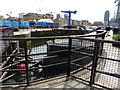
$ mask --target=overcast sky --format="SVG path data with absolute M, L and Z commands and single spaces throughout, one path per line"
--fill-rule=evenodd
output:
M 90 22 L 97 21 L 103 21 L 104 19 L 104 14 L 106 10 L 109 10 L 110 12 L 110 18 L 112 18 L 114 14 L 114 10 L 115 6 L 114 0 L 1 0 L 0 9 L 0 15 L 4 15 L 5 16 L 6 14 L 10 14 L 10 12 L 12 12 L 11 16 L 18 16 L 18 13 L 26 13 L 24 14 L 31 12 L 38 13 L 46 13 L 53 12 L 53 14 L 57 14 L 58 13 L 63 15 L 64 14 L 60 12 L 63 10 L 73 10 L 71 11 L 77 10 L 77 14 L 72 14 L 72 19 L 82 20 L 86 20 L 86 19 L 90 21 Z M 40 11 L 41 9 L 41 12 Z

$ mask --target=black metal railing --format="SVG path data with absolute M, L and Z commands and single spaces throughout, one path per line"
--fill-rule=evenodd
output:
M 78 50 L 74 49 L 70 51 L 73 52 L 81 54 L 87 56 L 85 57 L 89 57 L 89 59 L 85 59 L 83 59 L 84 63 L 86 60 L 88 61 L 88 60 L 92 61 L 86 64 L 86 65 L 82 63 L 73 63 L 71 64 L 77 67 L 79 67 L 79 69 L 75 72 L 71 72 L 71 76 L 72 76 L 79 79 L 83 80 L 87 82 L 89 82 L 90 86 L 94 84 L 108 89 L 112 89 L 119 88 L 120 73 L 119 70 L 120 58 L 119 58 L 120 56 L 119 51 L 120 53 L 120 48 L 112 46 L 114 45 L 112 44 L 116 44 L 120 45 L 120 42 L 114 41 L 100 40 L 82 38 L 77 38 L 75 39 L 83 40 L 85 42 L 86 40 L 86 44 L 84 46 L 83 44 L 81 45 L 78 43 L 79 48 L 82 47 L 83 49 L 84 50 L 78 49 L 76 49 Z
M 120 75 L 119 68 L 120 61 L 119 54 L 120 51 L 118 47 L 115 47 L 111 45 L 114 44 L 119 44 L 120 46 L 120 42 L 115 41 L 103 40 L 105 33 L 101 33 L 103 34 L 94 35 L 90 35 L 72 36 L 68 36 L 50 37 L 46 37 L 26 38 L 3 38 L 2 41 L 12 41 L 9 43 L 13 43 L 9 45 L 14 45 L 14 48 L 17 48 L 15 52 L 11 52 L 11 54 L 5 54 L 5 49 L 2 56 L 3 59 L 5 57 L 2 62 L 2 70 L 0 71 L 2 75 L 1 76 L 1 84 L 4 85 L 9 85 L 24 84 L 29 85 L 34 82 L 45 80 L 49 78 L 50 78 L 63 75 L 67 77 L 71 76 L 72 77 L 88 82 L 90 86 L 95 85 L 110 89 L 119 88 Z M 96 37 L 94 38 L 83 38 L 85 37 Z M 97 38 L 101 36 L 101 37 L 103 39 Z

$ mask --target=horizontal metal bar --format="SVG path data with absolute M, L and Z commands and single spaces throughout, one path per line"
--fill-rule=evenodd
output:
M 71 39 L 77 39 L 84 40 L 88 40 L 94 42 L 107 43 L 112 43 L 119 44 L 120 46 L 120 41 L 107 40 L 99 39 L 95 39 L 82 37 L 74 37 Z
M 20 41 L 21 40 L 27 41 L 27 40 L 44 40 L 47 39 L 47 40 L 50 40 L 50 39 L 65 39 L 65 38 L 72 38 L 73 39 L 89 40 L 89 41 L 94 41 L 94 42 L 102 42 L 103 43 L 104 42 L 104 43 L 117 43 L 117 44 L 120 44 L 120 41 L 103 40 L 103 39 L 92 39 L 92 38 L 85 38 L 85 37 L 90 37 L 90 36 L 97 36 L 97 35 L 71 35 L 71 36 L 52 36 L 52 37 L 31 37 L 31 38 L 3 38 L 1 39 L 2 41 L 7 41 L 8 40 L 8 41 Z M 101 36 L 103 33 L 101 33 Z M 99 35 L 98 35 L 99 36 Z M 83 38 L 84 37 L 84 38 Z
M 30 81 L 28 82 L 32 83 L 40 81 L 46 80 L 48 81 L 44 81 L 46 82 L 54 80 L 56 80 L 55 76 L 56 77 L 58 77 L 62 78 L 65 77 L 66 73 L 62 73 L 62 74 L 55 75 L 50 77 L 39 79 Z M 54 79 L 50 79 L 52 78 L 54 78 Z M 48 80 L 49 78 L 50 80 Z M 60 77 L 60 76 L 61 76 L 62 77 Z M 57 79 L 58 79 L 59 78 L 57 78 Z
M 94 85 L 104 88 L 109 90 L 113 90 L 115 89 L 111 88 L 98 84 L 94 82 Z M 103 90 L 103 89 L 102 88 L 102 90 Z
M 69 36 L 51 36 L 49 37 L 30 37 L 22 38 L 18 38 L 15 37 L 13 38 L 14 37 L 10 38 L 3 37 L 5 38 L 0 39 L 1 42 L 1 40 L 4 41 L 8 41 L 6 40 L 11 41 L 22 41 L 35 40 L 45 40 L 58 39 L 62 39 L 69 38 Z
M 120 74 L 116 73 L 112 73 L 104 71 L 100 71 L 96 70 L 96 72 L 104 74 L 118 78 L 120 78 Z
M 26 69 L 7 69 L 5 70 L 0 70 L 0 72 L 8 72 L 19 71 L 26 71 Z
M 85 55 L 92 57 L 93 57 L 93 54 L 86 53 L 84 52 L 76 51 L 72 51 L 72 52 L 80 54 Z
M 74 78 L 76 78 L 89 83 L 90 81 L 83 79 L 83 78 L 72 75 L 70 75 Z
M 67 62 L 62 62 L 60 63 L 54 64 L 42 66 L 40 67 L 36 67 L 28 69 L 29 71 L 32 70 L 36 69 L 45 68 L 56 66 L 67 64 Z
M 73 63 L 84 59 L 89 58 L 89 56 L 84 56 L 86 57 L 79 58 L 72 61 L 71 62 Z
M 60 51 L 55 51 L 44 53 L 31 54 L 28 54 L 28 56 L 32 56 L 39 55 L 48 54 L 52 54 L 64 52 L 68 52 L 68 50 L 58 50 Z
M 17 82 L 15 83 L 1 83 L 1 85 L 13 85 L 24 84 L 28 84 L 25 82 Z
M 77 47 L 76 49 L 76 47 L 71 50 L 74 51 L 75 51 L 88 48 L 87 46 L 81 46 Z M 93 46 L 93 48 L 94 48 L 94 47 Z
M 120 62 L 120 60 L 113 59 L 111 58 L 107 58 L 103 56 L 98 56 L 98 58 L 106 59 L 112 61 Z
M 70 35 L 73 37 L 87 37 L 90 36 L 88 37 L 98 36 L 105 35 L 107 31 L 105 30 L 103 30 L 103 32 L 97 34 L 91 35 Z M 97 33 L 97 30 L 96 31 Z
M 29 68 L 28 71 L 36 69 L 45 68 L 50 67 L 57 66 L 65 64 L 67 64 L 67 62 L 60 62 L 62 63 L 52 64 L 39 67 Z M 11 71 L 9 72 L 16 71 L 26 71 L 26 69 L 10 69 L 8 70 L 0 70 L 0 72 L 7 71 Z
M 83 68 L 83 69 L 92 70 L 88 68 L 78 64 L 72 63 L 71 62 L 72 65 Z
M 54 51 L 43 53 L 32 54 L 28 54 L 28 56 L 33 56 L 38 55 L 51 54 L 59 53 L 64 52 L 68 52 L 67 48 L 66 50 L 62 50 Z M 18 55 L 14 54 L 11 56 L 9 57 L 17 57 L 15 56 L 20 57 L 25 57 L 25 55 Z
M 47 40 L 54 39 L 58 39 L 69 38 L 73 38 L 78 37 L 76 38 L 81 37 L 89 37 L 98 36 L 102 35 L 106 33 L 106 30 L 102 31 L 104 32 L 94 35 L 76 35 L 62 36 L 57 36 L 43 37 L 32 37 L 28 38 L 30 37 L 22 38 L 3 38 L 0 40 L 10 40 L 8 41 L 12 40 L 10 41 L 15 41 L 18 40 L 16 41 L 22 40 L 26 40 L 24 41 L 29 40 L 38 40 L 49 39 Z

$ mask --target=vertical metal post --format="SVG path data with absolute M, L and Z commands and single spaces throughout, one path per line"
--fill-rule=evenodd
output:
M 95 39 L 97 39 L 97 37 L 99 36 L 95 35 Z M 97 30 L 96 29 L 96 34 L 98 34 Z
M 71 65 L 71 48 L 72 42 L 72 38 L 69 38 L 68 47 L 68 54 L 67 67 L 67 77 L 71 76 L 70 75 Z
M 100 49 L 101 47 L 100 51 L 100 55 L 102 55 L 103 48 L 104 42 L 101 42 L 101 46 Z M 102 39 L 105 39 L 105 35 L 106 33 L 102 35 Z
M 72 25 L 71 24 L 71 13 L 69 13 L 68 20 L 68 26 Z
M 91 73 L 90 80 L 90 84 L 89 82 L 90 86 L 93 84 L 94 84 L 96 71 L 97 64 L 99 52 L 99 47 L 100 43 L 99 42 L 95 42 L 95 46 L 94 51 L 93 60 Z
M 25 57 L 26 69 L 26 75 L 27 83 L 27 87 L 29 85 L 29 81 L 28 68 L 28 61 L 27 50 L 27 46 L 26 41 L 22 41 L 24 42 L 24 45 Z
M 106 33 L 105 32 L 102 36 L 102 39 L 106 39 L 105 38 Z

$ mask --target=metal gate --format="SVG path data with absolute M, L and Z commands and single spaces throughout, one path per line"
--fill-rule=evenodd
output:
M 70 44 L 71 48 L 69 49 L 71 55 L 73 52 L 77 54 L 78 57 L 77 58 L 71 57 L 70 58 L 71 61 L 68 61 L 69 64 L 67 65 L 70 65 L 71 69 L 77 67 L 79 67 L 78 68 L 70 73 L 70 74 L 68 72 L 68 76 L 71 75 L 72 77 L 83 80 L 84 81 L 89 82 L 90 86 L 94 84 L 95 85 L 109 89 L 113 89 L 120 88 L 120 48 L 120 42 L 114 41 L 100 40 L 96 39 L 82 38 L 72 38 L 71 40 L 72 44 Z M 119 47 L 117 47 L 118 45 Z M 70 62 L 72 63 L 69 63 Z

